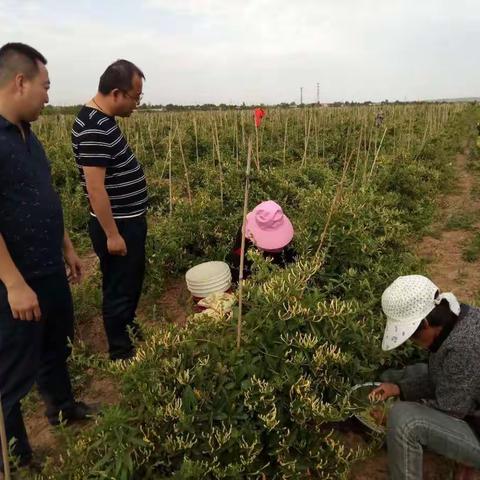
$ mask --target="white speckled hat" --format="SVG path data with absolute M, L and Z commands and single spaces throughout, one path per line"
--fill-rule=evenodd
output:
M 420 275 L 399 276 L 383 293 L 381 302 L 383 311 L 387 318 L 387 322 L 382 343 L 382 350 L 392 350 L 406 341 L 416 330 L 422 321 L 443 299 L 447 299 L 451 311 L 458 316 L 460 312 L 460 305 L 453 293 L 445 293 L 436 297 L 438 287 L 429 279 Z

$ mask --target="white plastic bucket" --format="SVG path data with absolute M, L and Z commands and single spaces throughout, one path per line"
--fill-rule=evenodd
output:
M 216 277 L 213 277 L 207 281 L 197 281 L 187 280 L 187 284 L 191 286 L 198 286 L 202 287 L 206 285 L 225 281 L 231 279 L 231 275 L 230 271 L 229 271 L 224 274 L 220 276 Z
M 229 290 L 231 286 L 231 274 L 229 266 L 225 262 L 215 261 L 210 261 L 195 266 L 188 270 L 185 276 L 188 289 L 194 298 L 204 298 L 211 294 L 218 292 L 225 292 Z
M 188 285 L 189 290 L 210 290 L 216 288 L 220 288 L 226 284 L 230 285 L 231 283 L 231 278 L 227 278 L 225 279 L 213 282 L 210 282 L 203 285 Z

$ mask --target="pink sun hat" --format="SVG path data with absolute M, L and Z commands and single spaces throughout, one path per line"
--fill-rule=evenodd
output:
M 269 200 L 257 205 L 252 211 L 247 214 L 246 225 L 246 237 L 252 241 L 256 247 L 266 251 L 271 251 L 281 249 L 290 243 L 294 234 L 294 229 L 288 217 L 284 214 L 282 209 L 276 202 Z

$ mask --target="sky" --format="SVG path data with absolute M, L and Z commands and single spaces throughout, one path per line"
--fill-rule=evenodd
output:
M 136 64 L 145 72 L 144 101 L 155 104 L 258 103 L 300 102 L 300 87 L 303 87 L 303 102 L 316 102 L 318 82 L 321 102 L 350 101 L 408 100 L 480 96 L 480 69 L 478 59 L 478 45 L 480 37 L 480 2 L 476 0 L 135 0 L 0 0 L 0 44 L 12 41 L 26 42 L 38 49 L 47 59 L 52 84 L 50 98 L 52 105 L 82 104 L 95 94 L 100 76 L 108 65 L 116 59 L 125 58 Z

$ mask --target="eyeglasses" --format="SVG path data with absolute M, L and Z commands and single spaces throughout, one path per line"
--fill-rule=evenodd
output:
M 124 90 L 123 94 L 127 97 L 133 100 L 139 105 L 144 95 L 143 92 L 138 95 L 134 97 L 130 95 L 126 92 Z

